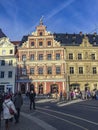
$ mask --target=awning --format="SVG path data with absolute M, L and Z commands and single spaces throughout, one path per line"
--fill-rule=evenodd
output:
M 27 82 L 31 82 L 33 80 L 29 79 L 19 79 L 15 81 L 18 83 L 26 82 L 25 83 Z

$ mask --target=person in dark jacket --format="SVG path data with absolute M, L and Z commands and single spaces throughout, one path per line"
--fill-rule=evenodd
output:
M 1 114 L 3 110 L 3 97 L 1 93 L 0 96 L 0 127 L 1 125 Z
M 35 110 L 36 109 L 35 106 L 35 98 L 36 94 L 34 90 L 31 90 L 30 95 L 30 111 L 32 108 L 32 102 L 33 104 L 33 109 Z
M 23 104 L 23 98 L 20 92 L 18 92 L 14 98 L 13 100 L 14 102 L 15 107 L 17 111 L 17 115 L 16 113 L 15 116 L 14 115 L 16 122 L 14 123 L 18 123 L 19 122 L 20 114 L 21 107 Z

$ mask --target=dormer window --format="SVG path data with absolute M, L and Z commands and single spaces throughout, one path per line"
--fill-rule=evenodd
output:
M 72 39 L 76 39 L 76 35 L 74 34 L 73 33 Z
M 93 36 L 93 40 L 95 40 L 95 38 L 97 37 Z
M 93 44 L 96 45 L 96 41 L 94 41 Z
M 68 39 L 68 35 L 67 32 L 65 36 L 66 38 L 67 39 Z
M 44 33 L 40 32 L 40 36 L 44 35 L 42 34 Z

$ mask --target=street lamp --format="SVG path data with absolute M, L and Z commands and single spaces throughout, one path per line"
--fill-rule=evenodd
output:
M 66 89 L 65 89 L 67 96 L 67 101 L 69 98 L 69 93 L 70 81 L 70 76 L 66 73 L 64 72 L 65 79 Z

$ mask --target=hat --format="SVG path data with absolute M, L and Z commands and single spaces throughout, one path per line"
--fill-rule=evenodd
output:
M 10 99 L 10 95 L 6 95 L 5 98 L 6 99 Z

